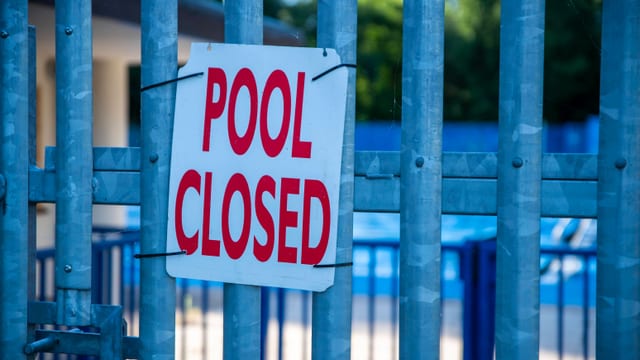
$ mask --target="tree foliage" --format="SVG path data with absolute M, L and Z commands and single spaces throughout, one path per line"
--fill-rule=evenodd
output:
M 455 2 L 448 2 L 445 12 L 445 36 L 444 117 L 449 120 L 496 120 L 498 107 L 499 53 L 499 36 L 500 4 L 499 0 L 459 0 Z
M 496 120 L 498 116 L 500 21 L 500 0 L 445 0 L 445 38 L 444 117 L 448 120 Z M 555 0 L 546 2 L 545 36 L 544 119 L 550 121 L 582 120 L 589 114 L 598 114 L 601 0 Z M 402 0 L 358 0 L 357 96 L 357 119 L 378 120 L 399 119 L 401 110 L 402 24 Z M 303 0 L 288 6 L 283 0 L 264 0 L 265 15 L 275 17 L 302 30 L 310 46 L 315 46 L 316 32 L 316 0 Z
M 565 0 L 561 1 L 547 1 L 545 47 L 544 108 L 545 118 L 552 121 L 583 120 L 588 114 L 599 114 L 599 101 L 601 17 L 602 0 Z

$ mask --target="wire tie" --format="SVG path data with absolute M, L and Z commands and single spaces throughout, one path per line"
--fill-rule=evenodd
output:
M 352 266 L 353 264 L 353 262 L 343 262 L 345 263 L 326 264 L 316 264 L 312 266 L 315 268 L 328 268 L 335 267 L 333 268 L 340 267 L 345 267 Z
M 328 74 L 335 70 L 340 68 L 343 67 L 355 68 L 358 66 L 355 64 L 340 64 L 335 66 L 334 66 L 323 72 L 313 77 L 311 81 L 315 81 Z
M 142 92 L 153 88 L 158 87 L 175 82 L 194 77 L 202 75 L 204 75 L 204 72 L 198 72 L 200 73 L 196 73 L 190 74 L 173 79 L 164 81 L 146 86 L 141 88 L 140 91 Z
M 138 259 L 142 258 L 163 257 L 188 254 L 186 250 L 182 250 L 180 251 L 163 253 L 159 253 L 141 254 L 134 254 L 134 258 Z

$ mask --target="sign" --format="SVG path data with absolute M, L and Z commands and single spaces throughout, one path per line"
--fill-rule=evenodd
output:
M 338 68 L 314 80 L 317 76 L 341 63 L 335 50 L 327 49 L 196 43 L 192 45 L 189 62 L 180 70 L 177 86 L 170 175 L 167 240 L 167 252 L 186 251 L 185 255 L 167 257 L 167 272 L 175 277 L 322 291 L 333 284 L 334 268 L 313 265 L 335 263 L 341 160 L 348 70 Z

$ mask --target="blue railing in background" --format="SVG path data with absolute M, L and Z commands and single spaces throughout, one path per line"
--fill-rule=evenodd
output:
M 462 331 L 464 360 L 493 359 L 493 342 L 495 291 L 495 240 L 442 244 L 442 299 L 461 299 L 463 308 Z M 541 285 L 541 303 L 556 306 L 557 353 L 561 359 L 565 351 L 565 309 L 568 305 L 581 307 L 581 332 L 582 357 L 588 360 L 590 351 L 589 331 L 591 326 L 589 312 L 594 304 L 595 248 L 546 247 L 542 246 L 541 253 L 546 270 Z M 374 337 L 378 319 L 382 313 L 392 329 L 389 355 L 376 354 L 385 358 L 397 359 L 398 297 L 398 257 L 399 245 L 397 239 L 380 240 L 354 240 L 353 295 L 364 299 L 354 304 L 366 304 L 367 353 L 372 360 L 374 352 Z M 139 232 L 96 229 L 92 251 L 93 261 L 93 303 L 122 305 L 131 333 L 136 333 L 139 298 L 139 262 L 132 257 L 138 250 Z M 202 320 L 200 326 L 202 359 L 212 350 L 207 337 L 211 329 L 206 315 L 213 311 L 222 312 L 221 284 L 193 280 L 177 279 L 179 313 L 183 315 L 177 324 L 181 338 L 177 350 L 183 359 L 187 359 L 187 339 L 188 312 L 195 309 L 200 312 Z M 276 322 L 276 358 L 283 359 L 285 324 L 296 320 L 306 333 L 310 328 L 310 293 L 285 289 L 263 288 L 262 304 L 263 324 L 262 333 L 263 345 L 268 343 L 270 319 Z M 37 252 L 37 298 L 41 301 L 53 301 L 55 292 L 53 281 L 54 249 L 44 249 Z M 308 336 L 302 336 L 301 353 L 294 358 L 305 358 L 309 350 Z M 292 314 L 288 307 L 294 298 L 300 314 Z M 382 297 L 388 309 L 379 309 Z M 571 269 L 565 269 L 567 261 L 571 263 Z

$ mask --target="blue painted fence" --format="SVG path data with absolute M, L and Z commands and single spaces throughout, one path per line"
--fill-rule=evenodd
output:
M 462 301 L 463 313 L 462 336 L 464 347 L 463 360 L 481 360 L 493 358 L 494 341 L 495 269 L 495 238 L 484 241 L 447 242 L 442 245 L 443 262 L 442 283 L 443 299 L 457 299 Z M 367 240 L 354 239 L 353 295 L 365 299 L 369 357 L 397 359 L 397 338 L 392 340 L 388 355 L 374 352 L 374 336 L 381 312 L 397 337 L 399 280 L 398 271 L 399 242 L 396 238 Z M 582 344 L 582 358 L 592 358 L 589 332 L 593 325 L 590 321 L 589 313 L 595 305 L 595 264 L 596 252 L 594 248 L 573 248 L 565 246 L 543 246 L 541 250 L 542 264 L 555 263 L 553 274 L 547 274 L 556 280 L 541 284 L 541 304 L 556 306 L 558 315 L 556 325 L 558 357 L 562 358 L 564 351 L 565 307 L 569 305 L 581 307 L 581 325 L 572 336 L 580 336 Z M 93 271 L 92 303 L 122 305 L 131 332 L 136 333 L 139 304 L 139 263 L 133 256 L 139 252 L 139 230 L 115 231 L 111 229 L 95 229 L 92 250 Z M 276 348 L 277 359 L 282 359 L 284 352 L 284 327 L 294 317 L 306 331 L 310 331 L 311 293 L 294 290 L 273 288 L 262 288 L 262 344 L 269 336 L 268 320 L 277 321 Z M 221 283 L 177 279 L 177 306 L 181 314 L 195 308 L 203 315 L 212 312 L 222 312 L 221 301 L 209 298 L 220 293 Z M 54 298 L 53 271 L 55 249 L 45 249 L 37 252 L 37 300 L 50 301 Z M 187 317 L 183 315 L 177 324 L 182 338 L 176 352 L 182 359 L 191 358 L 187 354 Z M 201 358 L 205 359 L 215 345 L 207 341 L 211 326 L 203 316 L 200 331 L 202 338 Z M 294 295 L 303 300 L 296 309 L 301 313 L 292 316 L 288 304 Z M 311 344 L 303 341 L 298 358 L 306 358 Z M 564 264 L 568 258 L 579 270 L 565 271 Z M 380 309 L 379 302 L 382 297 L 389 299 L 388 308 Z

